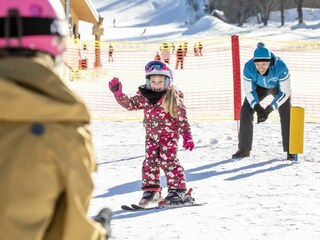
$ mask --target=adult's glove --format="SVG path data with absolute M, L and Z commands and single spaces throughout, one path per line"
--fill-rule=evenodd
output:
M 260 104 L 256 104 L 254 107 L 255 112 L 256 110 L 257 116 L 257 124 L 261 123 L 259 122 L 264 122 L 266 120 L 265 117 L 265 110 Z
M 266 121 L 267 120 L 270 113 L 274 110 L 272 106 L 270 105 L 268 105 L 265 110 L 264 121 Z
M 193 150 L 195 145 L 192 138 L 191 134 L 187 134 L 183 135 L 183 147 L 187 150 L 193 151 L 191 150 Z
M 260 104 L 256 104 L 254 108 L 255 112 L 256 110 L 257 116 L 257 124 L 259 124 L 261 122 L 265 122 L 268 118 L 269 115 L 273 110 L 272 106 L 268 105 L 266 109 L 262 108 Z
M 115 97 L 119 97 L 122 93 L 122 83 L 118 80 L 120 79 L 115 77 L 110 81 L 109 82 L 109 88 L 112 93 L 113 91 L 113 93 Z

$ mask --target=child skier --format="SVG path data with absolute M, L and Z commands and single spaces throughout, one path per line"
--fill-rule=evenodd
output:
M 194 144 L 186 114 L 186 109 L 183 103 L 183 95 L 172 83 L 173 78 L 171 69 L 164 63 L 160 61 L 151 61 L 145 66 L 146 80 L 146 84 L 140 86 L 136 95 L 130 98 L 126 94 L 122 93 L 122 85 L 118 78 L 113 78 L 109 83 L 109 88 L 113 93 L 118 103 L 123 107 L 129 110 L 144 109 L 144 118 L 143 122 L 146 132 L 145 144 L 146 154 L 142 167 L 142 184 L 143 196 L 139 203 L 140 206 L 144 207 L 156 204 L 162 205 L 171 204 L 182 204 L 193 199 L 186 193 L 186 183 L 184 169 L 181 165 L 177 157 L 179 135 L 183 136 L 183 147 L 188 150 L 193 151 Z M 161 196 L 160 175 L 160 167 L 164 172 L 167 178 L 168 194 L 163 200 Z

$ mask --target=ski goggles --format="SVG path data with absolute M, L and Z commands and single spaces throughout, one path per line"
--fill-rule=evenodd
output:
M 150 72 L 154 70 L 169 70 L 169 69 L 166 64 L 163 63 L 159 61 L 153 61 L 149 62 L 145 67 L 145 71 L 147 72 Z

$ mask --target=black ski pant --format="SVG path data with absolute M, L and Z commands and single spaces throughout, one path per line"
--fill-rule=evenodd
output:
M 253 116 L 255 111 L 251 107 L 246 97 L 241 108 L 240 117 L 240 126 L 239 137 L 238 150 L 246 150 L 251 151 L 252 147 L 253 135 L 253 122 L 254 118 Z M 290 120 L 291 96 L 286 101 L 286 102 L 281 105 L 278 110 L 280 118 L 282 139 L 283 151 L 288 152 L 289 150 L 289 142 Z M 278 94 L 279 90 L 277 89 L 268 89 L 260 87 L 257 87 L 256 91 L 259 99 L 261 101 L 269 95 L 271 94 L 274 98 Z

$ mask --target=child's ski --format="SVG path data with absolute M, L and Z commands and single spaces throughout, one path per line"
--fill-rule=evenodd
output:
M 122 209 L 128 211 L 137 211 L 152 210 L 157 209 L 174 208 L 180 208 L 187 207 L 198 206 L 202 206 L 207 204 L 207 202 L 200 202 L 202 203 L 197 203 L 179 204 L 171 204 L 159 206 L 151 207 L 142 207 L 138 205 L 134 204 L 131 204 L 131 206 L 126 205 L 122 205 L 121 208 Z
M 151 207 L 142 207 L 138 205 L 134 204 L 131 204 L 131 207 L 136 210 L 146 210 L 159 209 L 159 206 L 158 205 Z
M 157 206 L 151 207 L 142 207 L 136 204 L 131 204 L 131 206 L 127 205 L 123 205 L 122 204 L 121 209 L 129 211 L 133 211 L 146 210 L 157 209 L 160 207 L 156 205 Z
M 123 205 L 122 204 L 121 209 L 129 211 L 134 211 L 137 210 L 127 205 Z
M 169 204 L 164 200 L 159 202 L 159 205 L 153 206 L 149 206 L 143 207 L 136 204 L 131 204 L 130 206 L 126 205 L 122 205 L 121 208 L 121 209 L 129 211 L 136 211 L 151 210 L 155 209 L 172 208 L 178 208 L 196 206 L 202 206 L 208 203 L 205 202 L 199 203 L 194 202 L 194 198 L 191 195 L 191 194 L 193 190 L 191 187 L 187 192 L 186 194 L 186 198 L 183 200 L 186 202 L 182 203 L 173 204 Z

